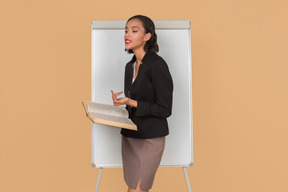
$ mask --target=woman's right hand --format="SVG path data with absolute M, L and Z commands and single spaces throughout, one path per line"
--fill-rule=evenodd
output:
M 111 90 L 112 96 L 112 98 L 114 106 L 125 105 L 128 103 L 129 99 L 130 98 L 124 97 L 117 99 L 117 97 L 123 93 L 123 91 L 116 93 L 113 92 L 113 90 Z
M 129 105 L 134 107 L 137 108 L 137 101 L 127 98 L 129 97 L 124 97 L 117 99 L 117 97 L 123 93 L 123 91 L 116 93 L 113 92 L 113 90 L 111 90 L 112 96 L 112 98 L 114 106 L 125 105 Z

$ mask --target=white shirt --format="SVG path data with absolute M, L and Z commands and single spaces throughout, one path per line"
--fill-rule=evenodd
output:
M 133 64 L 133 70 L 134 68 L 133 72 L 133 76 L 132 83 L 134 82 L 135 78 L 136 68 L 135 70 L 136 66 L 135 68 L 136 64 L 136 60 Z

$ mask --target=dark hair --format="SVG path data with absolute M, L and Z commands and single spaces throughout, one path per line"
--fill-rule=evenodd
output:
M 135 19 L 139 19 L 142 23 L 142 25 L 145 30 L 145 34 L 150 33 L 151 33 L 151 38 L 145 43 L 144 47 L 144 51 L 146 52 L 150 51 L 154 52 L 158 52 L 159 51 L 159 47 L 157 43 L 157 36 L 155 32 L 155 26 L 153 22 L 149 17 L 141 15 L 136 15 L 132 17 L 127 20 L 126 25 L 130 20 Z M 125 51 L 128 51 L 129 54 L 134 52 L 133 51 L 132 49 L 127 50 L 126 48 Z

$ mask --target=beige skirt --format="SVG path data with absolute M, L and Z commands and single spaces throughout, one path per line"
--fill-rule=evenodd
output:
M 131 138 L 122 136 L 122 155 L 123 167 L 124 179 L 126 183 L 129 188 L 136 189 L 139 179 L 141 179 L 140 190 L 148 190 L 152 188 L 153 183 L 155 175 L 160 163 L 164 149 L 165 145 L 165 137 L 160 137 L 149 139 L 145 139 Z

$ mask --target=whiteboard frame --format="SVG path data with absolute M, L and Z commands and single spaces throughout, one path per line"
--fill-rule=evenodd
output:
M 189 87 L 189 113 L 191 116 L 190 120 L 189 118 L 191 140 L 190 147 L 191 151 L 190 162 L 187 164 L 159 165 L 165 167 L 181 167 L 192 166 L 193 164 L 193 118 L 192 85 L 192 65 L 191 44 L 191 39 L 190 20 L 154 20 L 155 28 L 158 30 L 163 29 L 167 30 L 168 29 L 187 30 L 188 28 L 189 32 L 189 45 L 187 51 L 189 56 L 188 60 L 191 65 L 188 66 L 189 82 L 188 81 Z M 116 20 L 110 21 L 92 21 L 91 36 L 91 79 L 91 92 L 92 102 L 95 97 L 93 89 L 95 80 L 93 74 L 96 62 L 94 55 L 95 48 L 93 42 L 96 40 L 93 34 L 93 30 L 99 30 L 103 29 L 107 30 L 111 30 L 115 29 L 116 30 L 123 29 L 127 21 Z M 91 159 L 92 163 L 92 167 L 122 167 L 122 164 L 95 164 L 93 157 L 94 150 L 93 148 L 95 140 L 93 137 L 93 127 L 96 124 L 91 123 L 91 140 L 92 148 L 91 146 L 92 155 Z

